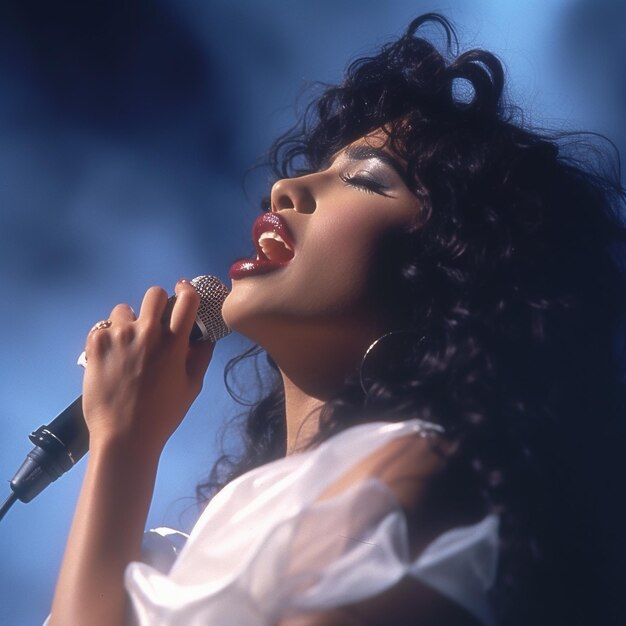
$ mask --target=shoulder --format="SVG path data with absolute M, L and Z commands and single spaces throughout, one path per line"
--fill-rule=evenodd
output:
M 452 528 L 476 520 L 477 516 L 464 510 L 455 511 L 454 491 L 450 491 L 447 475 L 450 457 L 454 455 L 455 445 L 441 436 L 428 431 L 417 431 L 394 438 L 362 457 L 325 490 L 319 497 L 319 501 L 330 500 L 358 485 L 373 479 L 381 483 L 391 492 L 407 517 L 410 548 L 413 559 L 439 535 Z M 417 620 L 425 626 L 445 624 L 449 626 L 476 626 L 480 623 L 457 603 L 412 576 L 405 576 L 400 581 L 376 595 L 343 607 L 282 620 L 279 626 L 340 626 L 374 624 L 413 625 Z
M 331 499 L 355 485 L 370 479 L 376 479 L 383 483 L 393 494 L 401 506 L 408 512 L 413 512 L 418 508 L 428 486 L 434 478 L 442 473 L 446 466 L 448 457 L 453 451 L 451 444 L 442 437 L 428 430 L 420 430 L 389 440 L 353 465 L 322 493 L 318 500 Z
M 459 445 L 429 428 L 412 430 L 407 430 L 400 435 L 384 442 L 365 455 L 359 455 L 359 459 L 336 477 L 320 495 L 318 501 L 328 500 L 361 484 L 374 480 L 382 484 L 401 508 L 407 519 L 411 555 L 415 557 L 433 539 L 452 528 L 471 525 L 484 518 L 487 512 L 473 473 L 461 468 L 455 461 Z

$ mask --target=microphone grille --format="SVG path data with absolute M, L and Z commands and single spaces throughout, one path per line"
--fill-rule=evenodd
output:
M 197 277 L 190 281 L 192 285 L 200 295 L 201 301 L 197 315 L 196 323 L 200 326 L 202 333 L 202 339 L 214 342 L 228 335 L 231 331 L 225 323 L 221 313 L 222 306 L 229 292 L 227 288 L 218 278 L 208 275 L 203 275 Z

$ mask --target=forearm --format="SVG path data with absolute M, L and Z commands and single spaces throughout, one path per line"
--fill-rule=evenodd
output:
M 85 476 L 70 533 L 53 601 L 51 626 L 82 626 L 87 623 L 93 626 L 117 626 L 125 623 L 126 599 L 123 581 L 124 571 L 128 563 L 139 558 L 145 521 L 152 496 L 159 455 L 138 454 L 129 443 L 120 441 L 102 445 L 91 451 Z

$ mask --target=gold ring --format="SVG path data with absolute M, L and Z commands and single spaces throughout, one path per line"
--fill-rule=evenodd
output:
M 109 319 L 105 319 L 107 320 L 102 320 L 98 322 L 91 328 L 90 332 L 93 332 L 98 330 L 105 329 L 109 328 L 112 324 L 112 321 Z

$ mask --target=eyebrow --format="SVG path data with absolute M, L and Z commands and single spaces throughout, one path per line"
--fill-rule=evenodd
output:
M 345 154 L 350 160 L 357 161 L 372 159 L 376 159 L 395 170 L 402 180 L 406 182 L 407 172 L 398 160 L 382 149 L 364 145 L 349 146 L 345 151 Z

